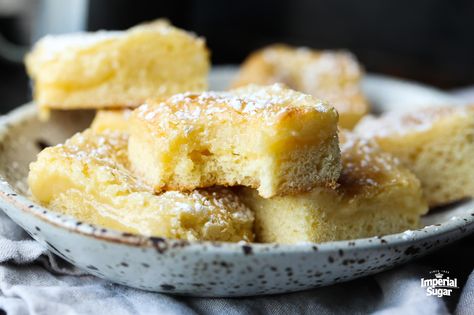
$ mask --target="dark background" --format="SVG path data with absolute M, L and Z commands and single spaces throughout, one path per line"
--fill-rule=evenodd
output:
M 205 37 L 212 52 L 213 63 L 218 64 L 240 63 L 248 53 L 257 48 L 276 42 L 282 42 L 319 48 L 344 48 L 352 50 L 369 72 L 377 72 L 416 80 L 445 89 L 474 84 L 474 1 L 417 0 L 388 1 L 372 0 L 356 1 L 288 0 L 282 1 L 259 0 L 220 1 L 203 0 L 173 1 L 115 0 L 91 0 L 88 9 L 87 30 L 110 29 L 124 29 L 143 21 L 165 16 L 175 25 L 195 32 Z M 0 58 L 0 112 L 4 112 L 31 99 L 28 81 L 22 65 L 6 61 Z M 0 33 L 11 41 L 18 43 L 26 42 L 18 33 L 19 23 L 12 17 L 0 15 Z

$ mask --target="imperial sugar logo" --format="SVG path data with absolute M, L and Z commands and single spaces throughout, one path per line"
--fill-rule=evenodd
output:
M 458 289 L 457 282 L 457 278 L 449 278 L 449 271 L 445 270 L 434 270 L 429 272 L 429 279 L 421 278 L 421 287 L 426 288 L 426 292 L 427 296 L 435 296 L 440 297 L 447 296 L 451 296 L 453 289 Z

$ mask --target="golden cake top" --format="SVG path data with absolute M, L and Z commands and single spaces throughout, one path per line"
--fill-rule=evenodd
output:
M 29 74 L 34 78 L 39 71 L 41 71 L 43 64 L 58 60 L 65 60 L 74 59 L 77 54 L 89 54 L 102 47 L 103 44 L 113 41 L 118 43 L 123 39 L 128 39 L 132 36 L 149 33 L 158 35 L 163 38 L 169 38 L 175 41 L 180 40 L 186 42 L 191 41 L 200 46 L 205 47 L 205 40 L 192 33 L 182 30 L 171 25 L 167 20 L 161 19 L 151 22 L 140 24 L 124 31 L 107 31 L 87 32 L 53 35 L 48 35 L 39 40 L 34 46 L 33 50 L 27 55 L 25 60 Z M 99 58 L 98 62 L 102 61 Z
M 150 100 L 135 111 L 136 115 L 141 119 L 158 124 L 162 124 L 166 121 L 194 122 L 200 119 L 212 119 L 218 117 L 228 117 L 228 115 L 249 116 L 261 117 L 269 124 L 274 118 L 286 113 L 298 111 L 309 111 L 329 114 L 337 119 L 337 113 L 333 107 L 328 104 L 313 97 L 287 88 L 280 84 L 275 84 L 270 86 L 266 86 L 250 85 L 245 87 L 224 92 L 185 93 L 175 95 L 165 101 L 161 100 Z
M 388 112 L 379 117 L 367 117 L 362 120 L 356 128 L 356 132 L 362 136 L 369 138 L 376 137 L 385 137 L 393 135 L 398 135 L 400 136 L 428 131 L 433 125 L 446 119 L 474 114 L 474 107 L 470 106 L 447 106 L 443 107 L 428 107 L 420 110 L 405 113 L 403 112 Z
M 281 82 L 294 89 L 336 102 L 338 110 L 344 111 L 349 110 L 366 110 L 359 108 L 358 102 L 365 102 L 360 90 L 359 84 L 363 71 L 353 55 L 345 51 L 318 51 L 303 47 L 293 47 L 281 44 L 276 44 L 260 50 L 254 53 L 246 60 L 238 77 L 232 86 L 242 86 L 250 83 L 263 84 L 270 84 L 276 82 Z M 353 101 L 348 102 L 349 98 Z
M 418 180 L 409 170 L 402 166 L 396 158 L 387 153 L 383 152 L 375 142 L 371 140 L 361 138 L 349 132 L 342 132 L 340 136 L 341 158 L 343 167 L 338 183 L 337 191 L 341 192 L 343 195 L 351 197 L 364 195 L 368 197 L 376 195 L 388 186 L 401 185 L 412 185 L 419 188 L 420 184 Z
M 43 156 L 56 155 L 66 158 L 79 161 L 83 164 L 90 167 L 99 167 L 105 171 L 110 171 L 127 180 L 123 183 L 134 189 L 146 189 L 145 185 L 129 174 L 127 169 L 129 165 L 127 147 L 128 139 L 128 135 L 119 131 L 112 131 L 109 133 L 97 134 L 89 129 L 81 133 L 78 133 L 68 140 L 63 144 L 59 144 L 54 147 L 48 148 L 44 150 L 38 155 L 38 159 Z

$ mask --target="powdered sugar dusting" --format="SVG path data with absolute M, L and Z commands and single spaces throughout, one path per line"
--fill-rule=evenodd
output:
M 323 113 L 330 111 L 331 107 L 324 103 L 315 99 L 311 96 L 288 89 L 279 84 L 275 84 L 270 86 L 251 86 L 226 92 L 183 93 L 172 96 L 166 101 L 157 103 L 151 106 L 147 104 L 142 106 L 137 110 L 138 116 L 145 120 L 152 121 L 159 114 L 161 118 L 180 121 L 194 121 L 203 117 L 207 117 L 226 112 L 232 112 L 237 114 L 254 115 L 260 115 L 265 119 L 270 119 L 283 113 L 292 108 L 302 108 Z
M 364 192 L 368 193 L 375 190 L 371 189 L 385 185 L 410 180 L 417 181 L 411 173 L 402 171 L 399 160 L 382 151 L 376 143 L 372 140 L 361 138 L 349 132 L 345 132 L 341 134 L 341 153 L 343 168 L 341 176 L 339 180 L 340 185 L 339 189 L 343 190 L 352 194 Z
M 46 51 L 47 51 L 50 56 L 54 56 L 56 54 L 67 50 L 73 48 L 87 48 L 100 42 L 119 38 L 123 36 L 125 32 L 119 31 L 100 31 L 93 33 L 88 33 L 84 32 L 72 33 L 61 35 L 48 35 L 43 38 L 39 41 L 37 45 Z

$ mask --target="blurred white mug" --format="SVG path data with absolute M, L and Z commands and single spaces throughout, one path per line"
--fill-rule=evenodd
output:
M 58 34 L 84 31 L 87 26 L 87 12 L 89 0 L 0 0 L 0 17 L 14 17 L 20 23 L 22 35 L 18 33 L 19 37 L 26 38 L 27 45 L 20 45 L 12 43 L 5 38 L 0 32 L 0 57 L 9 61 L 16 62 L 22 62 L 24 55 L 37 40 L 47 34 Z

